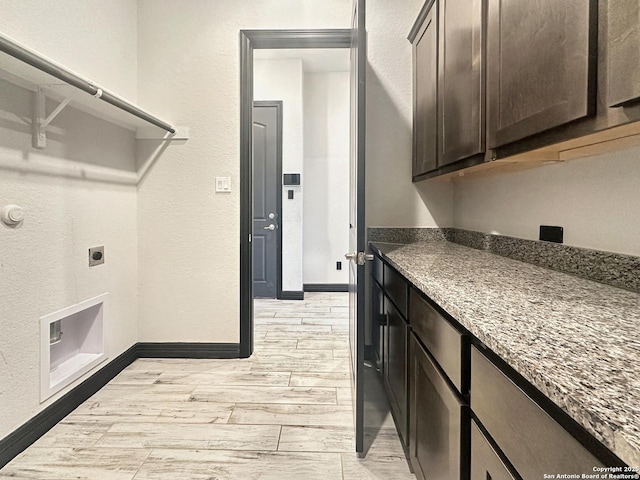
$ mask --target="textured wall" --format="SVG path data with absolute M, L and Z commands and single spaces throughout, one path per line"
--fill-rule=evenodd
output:
M 253 0 L 188 0 L 177 3 L 169 0 L 140 0 L 138 13 L 139 37 L 139 100 L 160 114 L 164 111 L 176 123 L 190 127 L 190 140 L 179 148 L 170 147 L 154 165 L 138 190 L 138 212 L 140 255 L 140 323 L 142 340 L 159 341 L 238 342 L 239 331 L 239 30 L 266 28 L 349 28 L 351 0 L 270 0 L 257 2 Z M 214 176 L 232 176 L 232 194 L 215 195 Z
M 0 31 L 8 35 L 95 82 L 135 102 L 137 94 L 137 7 L 135 0 L 81 0 L 49 0 L 45 1 L 29 0 L 1 0 L 0 5 Z
M 538 239 L 539 224 L 564 226 L 564 242 L 569 245 L 635 255 L 640 255 L 640 195 L 637 190 L 640 183 L 640 149 L 636 148 L 615 153 L 550 165 L 515 173 L 493 175 L 475 179 L 470 176 L 460 180 L 455 187 L 455 227 L 494 233 L 529 239 Z
M 423 4 L 424 0 L 409 0 L 401 2 L 391 2 L 387 0 L 367 0 L 368 57 L 369 67 L 367 71 L 367 173 L 366 222 L 368 226 L 451 226 L 453 219 L 453 189 L 450 184 L 422 182 L 418 184 L 411 184 L 412 132 L 412 70 L 411 47 L 407 36 Z
M 33 97 L 31 92 L 0 80 L 0 207 L 12 202 L 26 208 L 26 217 L 22 225 L 12 228 L 0 224 L 0 367 L 0 439 L 69 389 L 65 389 L 40 405 L 40 317 L 109 291 L 104 317 L 106 353 L 111 360 L 137 341 L 137 310 L 136 287 L 137 259 L 135 167 L 134 133 L 67 107 L 49 126 L 48 145 L 45 150 L 32 149 L 30 125 Z M 88 264 L 88 247 L 105 245 L 105 264 L 89 269 Z
M 304 73 L 304 127 L 305 145 L 304 149 L 305 185 L 304 220 L 304 283 L 348 283 L 348 271 L 344 257 L 349 247 L 349 207 L 349 105 L 350 85 L 348 72 L 332 72 L 328 73 Z M 336 261 L 342 261 L 344 268 L 340 271 L 336 270 Z
M 282 163 L 283 173 L 300 173 L 303 186 L 307 177 L 303 169 L 304 132 L 303 121 L 303 77 L 302 62 L 299 58 L 289 60 L 262 60 L 254 62 L 254 100 L 283 100 L 283 142 Z M 303 254 L 302 250 L 303 238 L 303 207 L 304 189 L 300 186 L 283 186 L 282 195 L 282 220 L 279 224 L 282 229 L 282 287 L 284 291 L 302 291 Z M 287 192 L 290 188 L 294 190 L 294 199 L 288 199 Z

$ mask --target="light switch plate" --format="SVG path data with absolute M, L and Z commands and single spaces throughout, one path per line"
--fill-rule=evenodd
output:
M 223 193 L 227 193 L 231 192 L 231 177 L 216 177 L 216 192 Z

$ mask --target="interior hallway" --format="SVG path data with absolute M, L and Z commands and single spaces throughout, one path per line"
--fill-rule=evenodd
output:
M 307 293 L 304 301 L 255 300 L 255 353 L 250 359 L 216 360 L 139 359 L 33 445 L 0 471 L 0 479 L 66 480 L 71 479 L 112 480 L 177 479 L 212 480 L 300 480 L 414 480 L 408 469 L 397 434 L 388 418 L 379 430 L 366 458 L 360 461 L 354 452 L 352 407 L 348 359 L 348 295 L 344 293 Z

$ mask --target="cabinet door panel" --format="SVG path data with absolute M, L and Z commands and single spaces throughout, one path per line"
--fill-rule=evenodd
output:
M 483 9 L 481 0 L 446 0 L 441 3 L 439 24 L 440 38 L 439 97 L 440 165 L 448 164 L 484 152 L 484 136 L 483 42 L 482 21 Z
M 608 0 L 608 32 L 607 39 L 608 73 L 607 78 L 608 90 L 607 94 L 609 107 L 640 99 L 640 2 L 636 0 Z
M 437 56 L 438 52 L 437 21 L 438 2 L 436 0 L 427 16 L 415 42 L 413 48 L 414 80 L 413 84 L 414 94 L 414 144 L 413 177 L 437 168 Z
M 410 386 L 411 390 L 410 421 L 410 460 L 417 477 L 422 480 L 451 480 L 468 478 L 468 464 L 464 455 L 467 447 L 463 444 L 468 436 L 468 407 L 462 403 L 440 374 L 432 361 L 412 334 L 411 336 L 411 366 Z
M 471 480 L 515 480 L 515 478 L 509 471 L 498 455 L 481 432 L 475 422 L 472 422 L 471 431 Z
M 596 0 L 489 0 L 488 23 L 487 33 L 488 37 L 489 147 L 494 148 L 595 113 L 595 90 Z
M 385 381 L 391 408 L 395 418 L 398 432 L 402 441 L 406 444 L 407 438 L 407 345 L 408 340 L 407 336 L 408 326 L 402 317 L 389 301 L 385 301 L 387 313 L 387 331 L 385 359 Z

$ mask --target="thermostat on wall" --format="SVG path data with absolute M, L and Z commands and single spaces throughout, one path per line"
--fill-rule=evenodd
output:
M 292 174 L 284 174 L 283 177 L 283 185 L 300 185 L 300 174 L 298 173 L 294 173 Z

